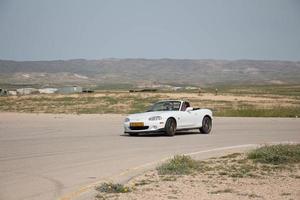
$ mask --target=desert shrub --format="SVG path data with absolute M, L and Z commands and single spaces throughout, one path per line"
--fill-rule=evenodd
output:
M 107 193 L 126 193 L 131 191 L 130 188 L 118 183 L 117 184 L 113 183 L 102 183 L 101 185 L 96 187 L 96 190 L 100 192 Z
M 195 160 L 194 160 L 189 156 L 180 155 L 176 155 L 176 156 L 168 161 L 157 167 L 158 173 L 161 175 L 180 175 L 189 174 L 198 169 L 199 167 L 199 163 Z
M 296 163 L 300 162 L 300 144 L 281 144 L 277 145 L 268 145 L 255 149 L 248 153 L 248 158 L 260 163 L 273 164 L 273 165 L 286 164 Z

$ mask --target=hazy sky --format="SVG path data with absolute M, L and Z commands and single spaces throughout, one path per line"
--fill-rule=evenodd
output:
M 159 0 L 31 0 L 0 0 L 0 59 L 27 60 L 46 60 L 84 58 L 89 59 L 114 58 L 166 58 L 225 59 L 265 59 L 288 60 L 300 60 L 300 0 Z

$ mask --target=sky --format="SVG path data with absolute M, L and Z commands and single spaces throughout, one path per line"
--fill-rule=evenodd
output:
M 244 59 L 267 60 L 292 60 L 300 61 L 300 0 L 165 0 L 0 0 L 0 59 L 17 60 L 41 60 L 78 59 L 129 58 L 144 58 L 153 59 L 166 58 L 189 59 L 222 59 L 233 60 Z

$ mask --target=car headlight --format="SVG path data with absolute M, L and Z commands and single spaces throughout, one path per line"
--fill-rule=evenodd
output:
M 151 117 L 147 120 L 151 121 L 162 120 L 162 117 L 160 116 L 154 116 L 152 117 Z
M 129 122 L 131 120 L 129 118 L 125 118 L 124 122 Z

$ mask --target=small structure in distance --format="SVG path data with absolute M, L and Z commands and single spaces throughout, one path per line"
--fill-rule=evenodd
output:
M 82 93 L 83 89 L 82 87 L 78 86 L 68 86 L 60 88 L 57 90 L 57 93 L 64 94 L 81 93 Z
M 18 95 L 27 95 L 35 93 L 38 93 L 38 89 L 32 88 L 20 88 L 16 90 Z
M 39 93 L 44 94 L 52 94 L 56 92 L 57 91 L 59 90 L 56 88 L 41 88 L 43 89 L 38 89 Z

